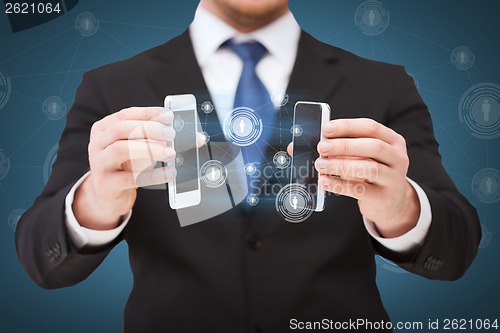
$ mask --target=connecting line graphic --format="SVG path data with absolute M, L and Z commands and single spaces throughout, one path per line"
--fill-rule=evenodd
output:
M 68 70 L 66 73 L 65 78 L 63 82 L 62 86 L 59 93 L 59 96 L 62 96 L 62 94 L 66 85 L 69 75 L 70 72 L 69 72 L 72 68 L 76 57 L 80 48 L 82 41 L 83 37 L 82 35 L 79 39 L 77 46 L 75 49 L 70 65 Z
M 41 105 L 43 104 L 43 101 L 38 100 L 32 97 L 18 92 L 14 90 L 11 90 L 11 93 L 19 96 L 26 99 L 37 103 Z
M 11 199 L 10 198 L 1 181 L 0 182 L 0 186 L 7 200 L 7 201 L 9 204 L 12 210 L 16 209 L 15 208 L 12 203 Z
M 27 78 L 41 76 L 45 76 L 63 74 L 70 73 L 85 72 L 91 70 L 89 69 L 72 69 L 74 70 L 64 71 L 60 71 L 50 72 L 31 74 L 12 75 L 8 75 L 10 79 Z
M 109 33 L 104 30 L 100 27 L 99 26 L 99 31 L 100 31 L 107 36 L 113 40 L 127 49 L 131 51 L 135 54 L 139 53 L 140 52 L 136 50 L 131 47 Z
M 106 23 L 119 25 L 123 25 L 133 27 L 140 27 L 158 29 L 166 29 L 180 31 L 184 31 L 184 29 L 172 27 L 162 26 L 148 25 L 131 23 L 123 22 L 110 21 L 104 20 L 100 20 L 101 23 Z
M 393 25 L 389 25 L 389 27 L 396 30 L 418 39 L 440 48 L 449 52 L 452 52 L 452 49 L 446 47 L 442 45 L 425 38 L 417 35 L 413 33 L 407 31 L 398 27 Z
M 386 40 L 383 35 L 382 33 L 380 36 L 380 37 L 382 40 L 392 59 L 395 64 L 399 64 L 399 63 L 396 58 L 394 54 L 391 49 L 390 49 Z
M 75 28 L 71 27 L 67 29 L 66 29 L 55 35 L 50 37 L 49 38 L 38 43 L 6 59 L 1 62 L 0 61 L 0 65 L 1 65 L 11 60 L 16 58 L 21 55 L 34 49 L 41 45 L 42 45 L 60 36 L 69 31 L 74 29 Z
M 17 152 L 33 137 L 48 121 L 48 119 L 46 119 L 26 138 L 10 155 L 9 153 L 9 158 L 10 158 Z
M 330 37 L 324 41 L 326 43 L 348 32 L 357 26 L 355 25 L 351 25 L 338 33 Z
M 432 71 L 443 67 L 450 66 L 451 64 L 451 62 L 449 61 L 446 62 L 435 66 L 421 71 L 419 72 L 413 73 L 414 76 L 416 76 Z

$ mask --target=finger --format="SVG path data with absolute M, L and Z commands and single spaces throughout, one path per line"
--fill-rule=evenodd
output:
M 315 161 L 315 168 L 320 174 L 337 176 L 345 180 L 353 180 L 361 182 L 366 182 L 371 184 L 386 185 L 390 183 L 390 168 L 373 160 L 352 159 L 332 158 L 320 158 Z
M 126 120 L 113 123 L 105 129 L 103 130 L 102 134 L 99 138 L 99 147 L 103 149 L 110 145 L 115 141 L 124 140 L 150 139 L 150 140 L 170 142 L 175 138 L 175 131 L 171 126 L 167 126 L 159 122 L 153 121 Z
M 138 174 L 144 171 L 144 170 L 153 168 L 157 165 L 157 161 L 150 161 L 152 160 L 148 157 L 147 159 L 135 159 L 128 161 L 123 164 L 122 165 L 124 170 L 132 171 L 137 174 Z
M 348 156 L 355 157 L 370 158 L 386 165 L 391 166 L 398 161 L 396 154 L 398 153 L 394 147 L 387 143 L 379 139 L 371 138 L 337 138 L 333 139 L 327 139 L 320 141 L 317 148 L 320 156 L 331 157 Z
M 137 187 L 150 186 L 154 185 L 158 185 L 167 183 L 175 178 L 177 173 L 175 168 L 170 166 L 155 168 L 151 168 L 144 171 L 138 174 L 134 174 L 135 180 Z
M 363 182 L 359 182 L 350 180 L 341 179 L 336 177 L 324 175 L 320 175 L 319 181 L 319 185 L 326 191 L 339 195 L 350 197 L 358 200 L 362 199 L 366 199 L 370 196 L 377 195 L 377 191 L 375 186 Z
M 137 120 L 148 121 L 153 120 L 167 125 L 171 123 L 174 117 L 173 112 L 163 107 L 131 107 L 129 108 L 123 109 L 106 117 L 101 121 L 103 126 L 108 126 L 113 123 L 118 121 L 129 120 Z
M 358 118 L 354 119 L 340 119 L 332 120 L 326 123 L 323 128 L 323 135 L 327 138 L 338 138 L 347 137 L 362 138 L 366 137 L 379 139 L 390 144 L 400 143 L 405 140 L 397 133 L 393 130 L 383 125 L 372 119 L 364 118 Z
M 287 147 L 287 151 L 288 155 L 293 156 L 293 144 L 291 143 L 289 143 Z
M 148 140 L 123 140 L 119 141 L 116 141 L 101 152 L 100 159 L 103 168 L 107 170 L 119 170 L 121 165 L 126 162 L 136 160 L 144 160 L 148 159 L 152 162 L 157 161 L 169 162 L 174 160 L 176 154 L 174 149 L 161 142 Z
M 117 190 L 122 191 L 130 189 L 134 189 L 141 186 L 148 186 L 164 184 L 170 181 L 176 177 L 176 169 L 170 166 L 155 169 L 151 168 L 140 173 L 135 173 L 132 171 L 116 171 L 105 174 L 107 178 Z
M 198 132 L 197 131 L 196 140 L 196 145 L 199 149 L 200 148 L 206 144 L 208 143 L 209 139 L 210 138 L 206 136 L 206 134 Z

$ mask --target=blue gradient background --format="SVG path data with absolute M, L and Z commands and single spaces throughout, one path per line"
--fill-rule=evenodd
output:
M 75 287 L 52 291 L 41 290 L 29 279 L 17 260 L 12 229 L 7 225 L 8 216 L 13 209 L 27 209 L 44 186 L 43 167 L 47 154 L 58 140 L 65 120 L 49 121 L 42 112 L 42 103 L 49 96 L 59 96 L 70 106 L 83 72 L 101 65 L 123 59 L 161 43 L 179 34 L 191 21 L 198 1 L 146 1 L 130 0 L 94 1 L 82 0 L 73 10 L 54 21 L 21 33 L 11 34 L 6 15 L 0 12 L 0 70 L 9 74 L 12 84 L 12 92 L 9 102 L 0 112 L 0 149 L 10 157 L 11 169 L 7 177 L 0 181 L 0 332 L 116 332 L 121 330 L 122 311 L 132 283 L 125 244 L 120 244 L 89 279 Z M 481 140 L 471 135 L 471 131 L 458 120 L 458 102 L 463 93 L 474 84 L 482 82 L 500 83 L 500 46 L 498 33 L 500 29 L 500 2 L 493 0 L 474 1 L 470 0 L 384 0 L 383 5 L 390 12 L 391 24 L 382 35 L 371 37 L 363 34 L 354 24 L 354 13 L 361 0 L 291 0 L 290 6 L 296 18 L 304 29 L 319 39 L 368 58 L 405 65 L 408 72 L 414 74 L 419 83 L 419 90 L 431 111 L 444 165 L 460 189 L 477 208 L 481 221 L 493 234 L 491 243 L 480 251 L 477 259 L 464 277 L 456 282 L 430 281 L 418 276 L 399 272 L 379 257 L 378 283 L 387 309 L 394 321 L 424 321 L 436 318 L 500 318 L 500 272 L 498 255 L 500 251 L 500 203 L 484 204 L 471 192 L 471 180 L 476 172 L 487 167 L 499 169 L 499 139 Z M 75 18 L 83 11 L 93 12 L 100 20 L 100 30 L 92 37 L 82 38 L 74 27 Z M 450 51 L 460 45 L 468 45 L 476 55 L 475 65 L 466 72 L 457 70 L 450 62 Z

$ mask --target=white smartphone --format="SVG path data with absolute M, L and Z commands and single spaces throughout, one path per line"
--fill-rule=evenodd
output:
M 321 212 L 324 208 L 325 192 L 318 184 L 318 174 L 314 166 L 314 162 L 319 156 L 317 150 L 317 146 L 320 140 L 324 139 L 322 131 L 323 125 L 330 120 L 330 106 L 326 103 L 322 103 L 299 101 L 295 104 L 294 111 L 294 118 L 292 130 L 293 139 L 292 142 L 293 148 L 292 163 L 292 169 L 290 182 L 293 184 L 298 184 L 304 187 L 306 191 L 310 194 L 313 200 L 313 205 L 312 210 Z
M 197 143 L 197 134 L 199 131 L 199 124 L 196 99 L 194 95 L 188 94 L 184 95 L 170 95 L 165 98 L 164 103 L 165 108 L 173 112 L 174 118 L 172 125 L 176 132 L 172 145 L 176 152 L 176 161 L 169 164 L 175 166 L 177 173 L 176 178 L 168 183 L 169 193 L 169 204 L 172 209 L 179 209 L 198 205 L 201 201 L 200 178 L 200 170 L 199 151 Z

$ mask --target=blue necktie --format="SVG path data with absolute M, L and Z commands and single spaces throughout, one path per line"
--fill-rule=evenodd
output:
M 256 142 L 251 145 L 242 148 L 245 163 L 254 163 L 255 167 L 261 171 L 258 174 L 262 173 L 263 168 L 272 164 L 272 158 L 266 159 L 265 153 L 268 148 L 272 134 L 272 128 L 276 117 L 276 113 L 269 93 L 256 73 L 256 67 L 259 62 L 267 52 L 266 48 L 258 42 L 253 41 L 237 44 L 230 40 L 223 45 L 232 49 L 233 52 L 240 57 L 243 63 L 243 67 L 240 79 L 236 91 L 234 103 L 234 108 L 243 107 L 250 108 L 262 120 L 263 128 L 262 134 Z M 249 194 L 256 193 L 259 191 L 249 178 Z

